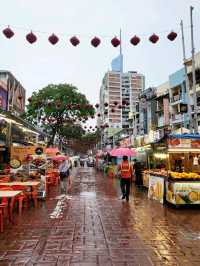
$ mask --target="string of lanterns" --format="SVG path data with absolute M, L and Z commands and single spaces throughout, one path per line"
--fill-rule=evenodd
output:
M 8 39 L 9 39 L 13 38 L 15 34 L 13 30 L 12 30 L 9 26 L 2 30 L 3 35 Z M 30 44 L 34 44 L 38 39 L 36 35 L 31 31 L 31 32 L 26 35 L 26 39 Z M 53 32 L 48 38 L 49 43 L 53 45 L 56 45 L 59 41 L 59 37 L 55 34 Z M 92 46 L 96 48 L 101 44 L 101 39 L 98 37 L 96 36 L 92 38 L 90 42 Z M 76 36 L 72 36 L 69 40 L 72 46 L 76 47 L 77 46 L 80 44 L 80 39 Z M 141 41 L 140 37 L 139 37 L 136 35 L 130 39 L 130 43 L 134 46 L 137 46 Z M 154 33 L 149 37 L 149 41 L 154 44 L 156 44 L 159 40 L 160 39 L 159 36 Z M 166 36 L 169 41 L 173 41 L 177 38 L 178 34 L 176 32 L 172 31 Z M 119 40 L 116 36 L 110 40 L 111 44 L 114 47 L 118 47 L 120 44 L 120 38 Z

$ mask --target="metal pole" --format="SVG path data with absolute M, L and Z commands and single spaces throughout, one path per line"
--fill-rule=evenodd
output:
M 191 130 L 192 132 L 191 125 L 192 118 L 191 111 L 191 103 L 189 87 L 189 82 L 187 72 L 186 59 L 185 44 L 184 31 L 183 26 L 183 22 L 181 19 L 180 27 L 181 25 L 182 40 L 183 56 L 183 61 L 185 73 L 185 81 L 186 91 L 188 102 L 188 111 L 189 121 L 189 125 L 190 133 L 192 133 Z
M 196 83 L 195 66 L 195 51 L 194 44 L 193 27 L 193 11 L 194 7 L 191 6 L 190 8 L 190 12 L 191 28 L 191 36 L 192 56 L 192 73 L 193 89 L 193 93 L 194 111 L 194 116 L 193 120 L 194 126 L 194 133 L 196 134 L 198 133 L 198 129 L 197 112 L 197 102 L 196 87 Z

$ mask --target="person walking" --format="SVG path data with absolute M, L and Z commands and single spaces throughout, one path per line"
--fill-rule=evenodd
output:
M 124 200 L 125 198 L 127 202 L 129 202 L 129 198 L 130 190 L 131 181 L 133 174 L 133 166 L 129 163 L 128 158 L 127 156 L 123 156 L 123 159 L 120 165 L 118 165 L 118 170 L 120 173 L 120 183 L 122 195 L 121 199 Z
M 58 170 L 59 168 L 60 177 L 61 189 L 61 193 L 66 193 L 67 191 L 67 183 L 70 173 L 70 164 L 68 159 L 63 159 L 60 164 Z

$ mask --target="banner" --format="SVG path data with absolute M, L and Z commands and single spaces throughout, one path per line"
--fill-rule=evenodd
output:
M 200 182 L 197 181 L 193 182 L 176 182 L 178 183 L 170 182 L 166 182 L 166 200 L 171 203 L 174 204 L 180 205 L 185 204 L 200 204 Z
M 28 146 L 24 147 L 20 146 L 11 146 L 11 160 L 16 159 L 20 161 L 21 162 L 23 162 L 27 155 L 35 155 L 36 153 L 36 148 L 37 150 L 38 146 Z
M 5 111 L 7 110 L 8 100 L 8 93 L 1 85 L 0 83 L 0 109 Z
M 171 138 L 169 139 L 168 140 L 168 147 L 171 148 L 200 148 L 200 140 L 198 139 L 188 139 L 190 138 L 186 139 L 175 138 Z
M 163 204 L 164 198 L 164 177 L 154 176 L 150 174 L 149 179 L 149 184 L 148 197 L 149 199 L 153 199 L 158 201 Z

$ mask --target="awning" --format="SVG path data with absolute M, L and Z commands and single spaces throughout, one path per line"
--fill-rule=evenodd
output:
M 198 134 L 171 134 L 167 137 L 171 138 L 184 139 L 200 139 L 200 135 Z

